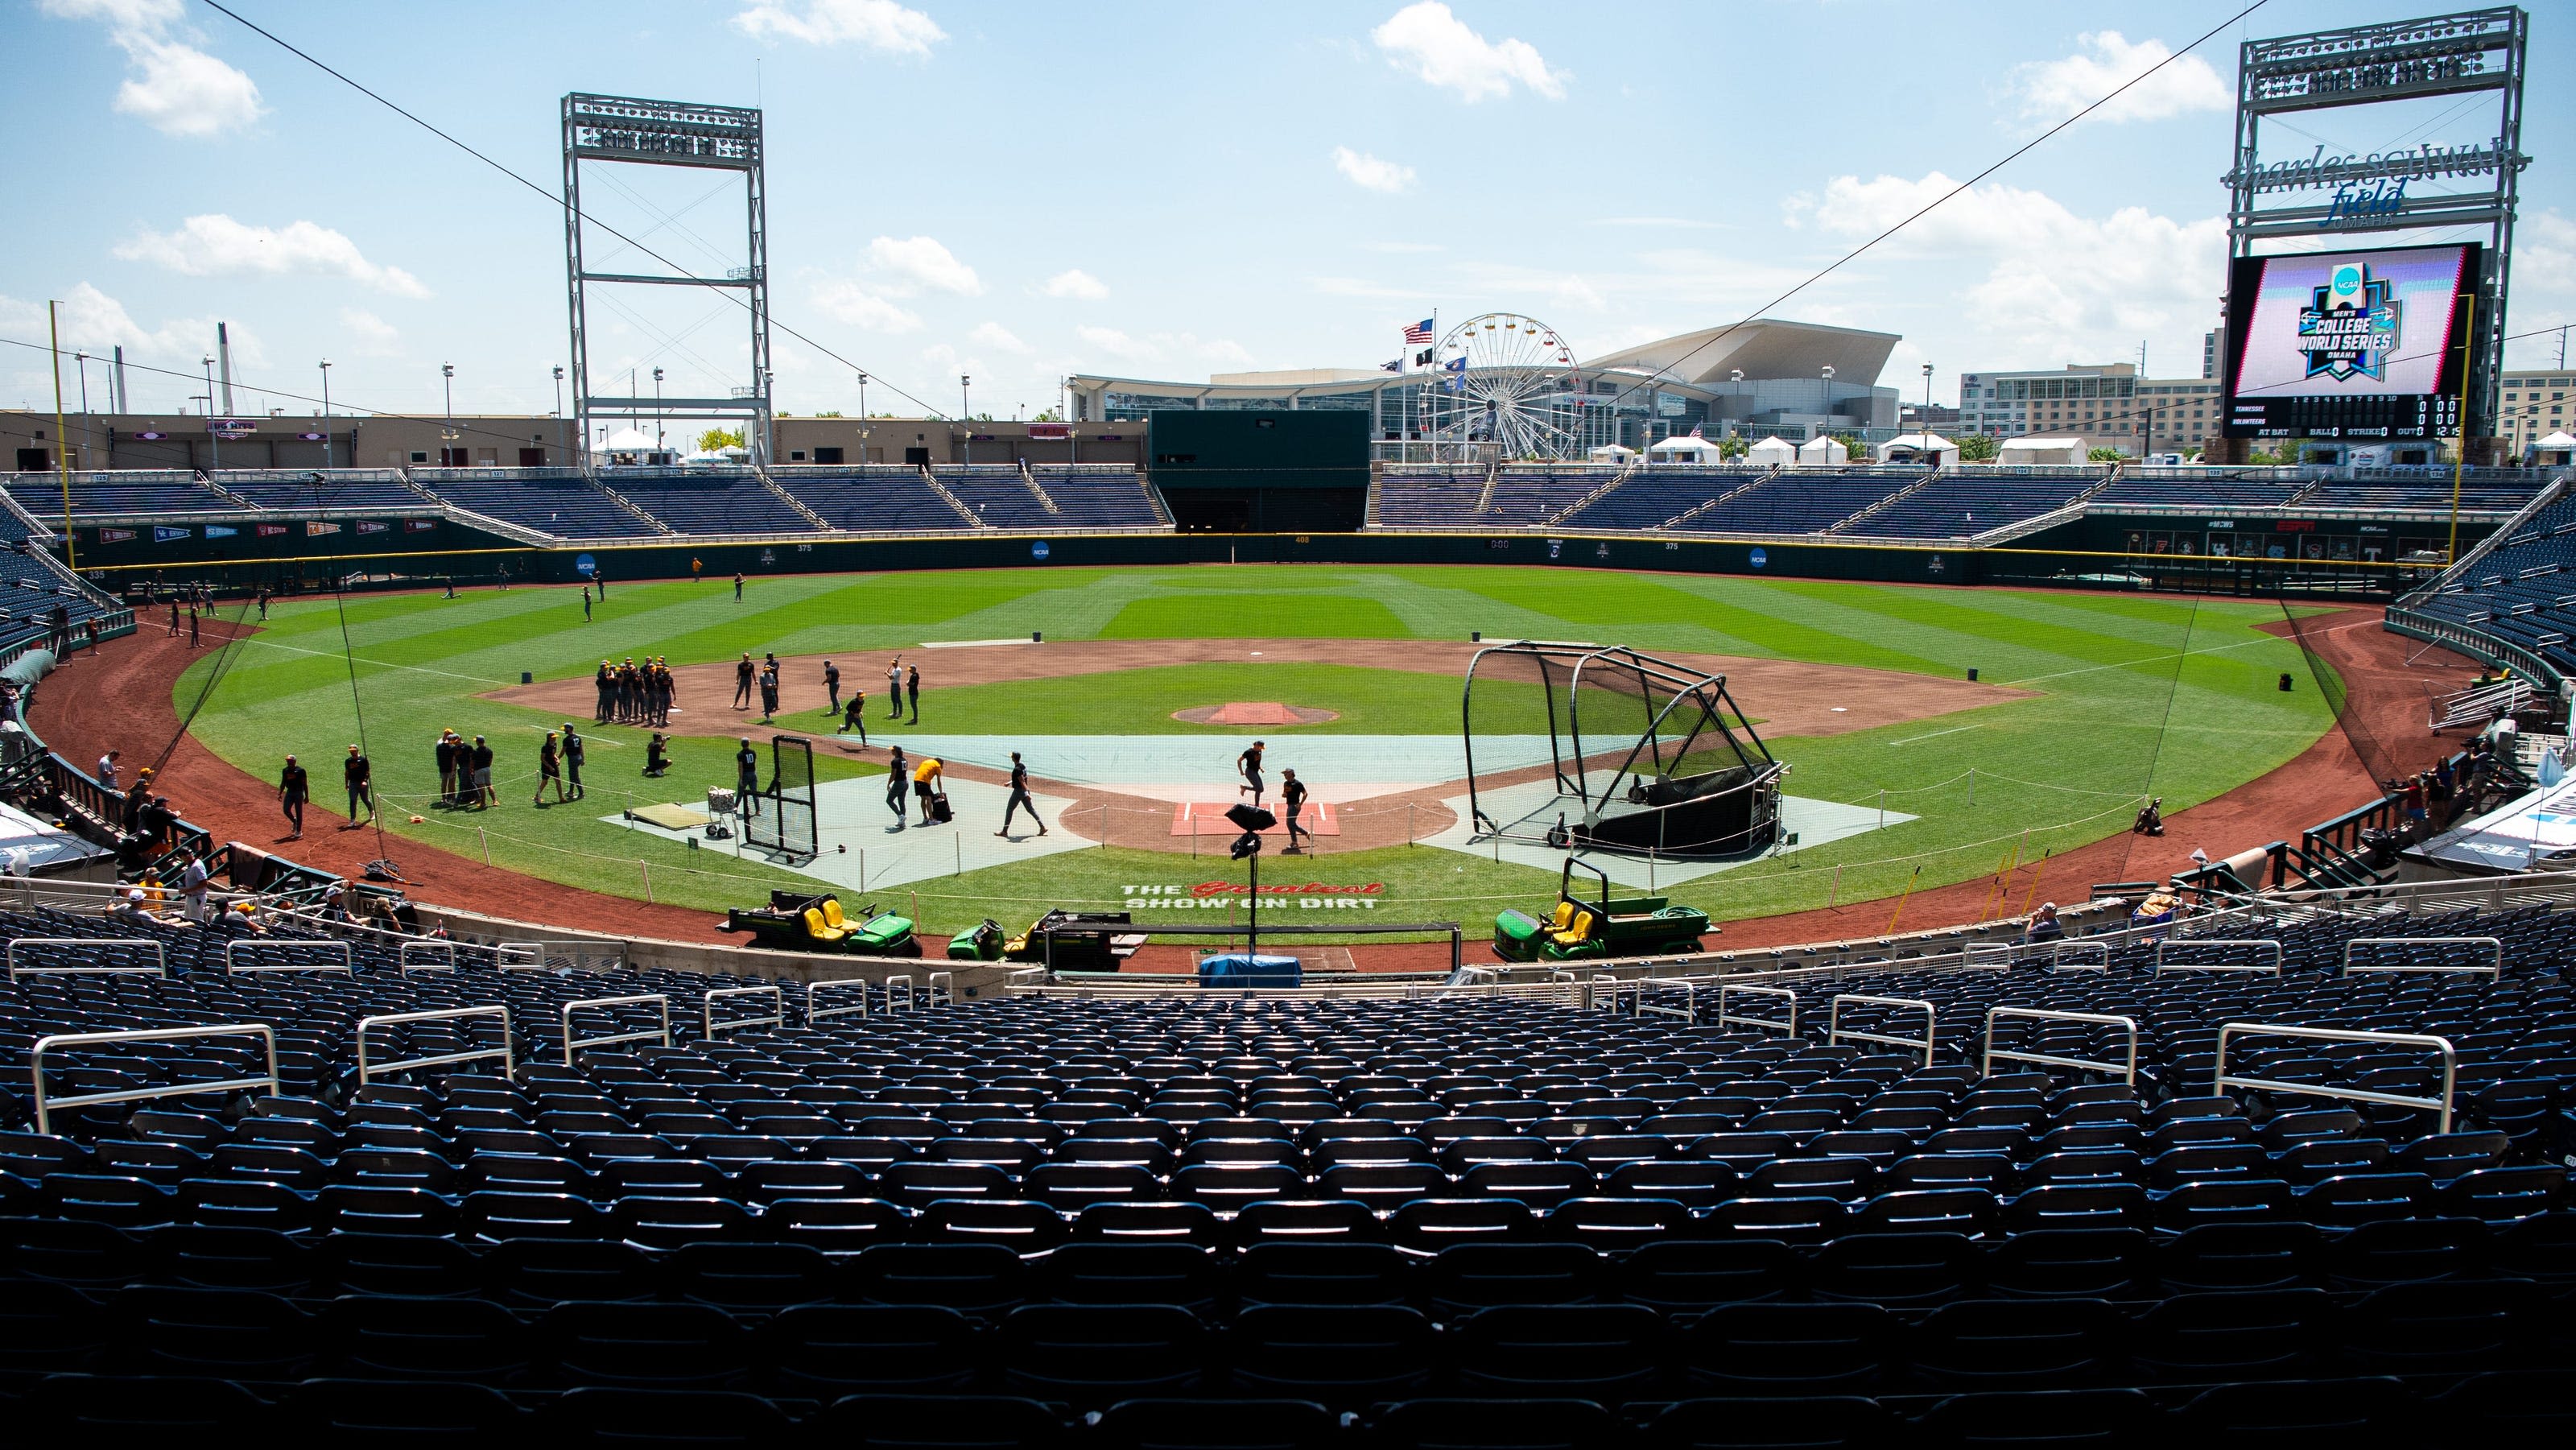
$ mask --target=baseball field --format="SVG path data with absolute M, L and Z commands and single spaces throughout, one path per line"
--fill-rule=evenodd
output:
M 317 806 L 340 807 L 338 760 L 361 739 L 373 762 L 389 855 L 424 846 L 546 882 L 710 912 L 761 901 L 772 887 L 832 889 L 911 907 L 931 934 L 1062 905 L 1135 909 L 1148 922 L 1202 922 L 1243 878 L 1204 819 L 1234 799 L 1237 755 L 1259 737 L 1272 770 L 1297 768 L 1335 828 L 1295 858 L 1265 855 L 1265 879 L 1366 902 L 1378 920 L 1462 920 L 1474 935 L 1498 908 L 1544 902 L 1556 875 L 1537 855 L 1478 841 L 1459 811 L 1460 686 L 1473 635 L 1622 644 L 1725 671 L 1739 706 L 1789 773 L 1799 847 L 1709 872 L 1665 866 L 1654 887 L 1725 920 L 1876 901 L 1892 923 L 1905 894 L 1992 877 L 1997 915 L 2089 884 L 2049 870 L 2075 848 L 2123 835 L 2143 797 L 2161 797 L 2169 817 L 2299 758 L 2334 722 L 2274 603 L 1502 567 L 1211 566 L 765 577 L 736 599 L 729 580 L 616 584 L 589 614 L 570 587 L 308 598 L 280 603 L 178 675 L 171 705 L 199 742 L 250 778 L 272 781 L 290 751 L 312 768 Z M 819 860 L 785 864 L 696 831 L 638 828 L 624 812 L 663 804 L 704 810 L 708 787 L 732 785 L 737 742 L 785 733 L 813 741 L 822 832 Z M 643 777 L 647 730 L 593 722 L 591 676 L 602 659 L 665 657 L 681 678 L 669 775 Z M 947 760 L 957 822 L 897 829 L 882 790 L 888 743 Z M 493 742 L 498 806 L 471 812 L 440 806 L 431 746 L 442 727 Z M 584 800 L 532 805 L 540 742 L 569 720 L 588 738 Z M 1048 834 L 996 837 L 1008 750 L 1023 750 Z M 785 693 L 775 720 L 732 706 L 735 660 L 777 654 Z M 865 746 L 825 709 L 822 660 L 869 697 Z M 896 655 L 922 672 L 918 724 L 886 714 L 885 668 Z M 1226 705 L 1282 706 L 1297 723 L 1246 726 L 1192 721 Z

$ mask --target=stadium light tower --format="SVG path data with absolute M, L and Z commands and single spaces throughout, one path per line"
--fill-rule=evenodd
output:
M 554 412 L 559 418 L 562 414 L 562 386 L 566 371 L 558 364 L 551 370 L 555 389 L 555 401 Z
M 325 446 L 325 469 L 332 467 L 332 453 L 329 426 L 330 413 L 328 391 L 329 370 L 332 365 L 329 359 L 323 359 L 318 363 L 321 379 L 323 435 Z
M 868 373 L 862 369 L 855 373 L 859 392 L 859 415 L 863 422 L 868 416 L 865 401 L 865 389 L 869 379 Z
M 968 374 L 960 373 L 961 399 L 960 423 L 963 430 L 963 455 L 961 461 L 971 465 L 972 421 L 970 385 L 971 379 Z
M 216 427 L 214 412 L 215 395 L 213 377 L 213 355 L 207 354 L 202 358 L 207 384 L 207 412 L 210 447 L 210 469 L 219 468 L 220 450 L 220 434 Z
M 656 386 L 656 452 L 664 450 L 665 435 L 664 420 L 662 408 L 662 387 L 665 377 L 665 369 L 658 365 L 653 371 L 653 376 Z

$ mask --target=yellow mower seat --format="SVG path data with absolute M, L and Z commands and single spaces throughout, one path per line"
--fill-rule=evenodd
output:
M 849 934 L 850 928 L 829 924 L 824 911 L 809 907 L 801 914 L 810 939 L 823 942 L 837 941 Z M 831 914 L 838 916 L 837 909 Z
M 836 897 L 826 897 L 822 903 L 820 909 L 826 925 L 845 931 L 853 925 L 845 916 Z
M 1551 941 L 1561 947 L 1573 947 L 1589 939 L 1596 920 L 1594 913 L 1572 907 L 1570 903 L 1560 902 L 1557 917 L 1558 926 L 1549 933 Z

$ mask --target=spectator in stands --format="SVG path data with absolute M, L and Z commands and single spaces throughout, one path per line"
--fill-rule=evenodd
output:
M 745 651 L 736 665 L 737 685 L 733 707 L 739 710 L 748 708 L 755 680 L 756 668 L 750 653 Z
M 541 746 L 539 765 L 539 781 L 532 798 L 532 804 L 543 806 L 543 792 L 550 780 L 554 784 L 559 804 L 566 799 L 561 772 L 559 739 L 556 732 L 548 731 Z
M 891 748 L 885 799 L 888 807 L 896 817 L 896 830 L 904 829 L 907 822 L 906 792 L 909 785 L 909 768 L 903 748 L 898 744 Z
M 1037 835 L 1044 837 L 1048 832 L 1028 790 L 1027 770 L 1019 752 L 1014 750 L 1011 754 L 1010 789 L 1002 827 L 994 833 L 1007 838 L 1009 826 L 1019 810 L 1025 808 L 1037 827 Z
M 2161 837 L 2164 833 L 2164 826 L 2161 814 L 2161 797 L 2151 799 L 2137 814 L 2132 826 L 2133 834 Z
M 827 691 L 827 707 L 822 713 L 828 716 L 838 713 L 840 709 L 839 691 L 840 687 L 840 673 L 832 660 L 826 659 L 823 663 L 823 678 Z
M 2054 902 L 2044 902 L 2031 918 L 2025 936 L 2027 942 L 2034 944 L 2064 940 L 2066 933 L 2058 917 L 2058 908 Z
M 657 732 L 650 738 L 643 775 L 658 778 L 665 774 L 668 768 L 668 739 L 661 733 Z
M 2426 774 L 2421 773 L 2405 781 L 2401 793 L 2405 818 L 2411 827 L 2418 827 L 2428 819 L 2426 784 Z
M 279 781 L 279 802 L 283 813 L 290 825 L 288 840 L 301 839 L 303 832 L 303 811 L 309 796 L 309 773 L 299 764 L 296 756 L 288 754 Z
M 208 910 L 209 873 L 204 859 L 191 851 L 185 855 L 179 878 L 186 916 L 190 921 L 203 922 L 211 919 Z
M 494 752 L 483 735 L 474 736 L 469 758 L 471 773 L 471 803 L 478 809 L 497 804 L 497 796 L 492 780 Z
M 345 829 L 356 829 L 360 824 L 359 813 L 362 806 L 370 819 L 375 815 L 376 807 L 372 798 L 370 761 L 356 743 L 347 747 L 347 758 L 344 762 L 344 784 L 349 804 Z
M 869 744 L 865 723 L 865 695 L 863 690 L 855 690 L 843 713 L 842 728 L 844 733 L 855 732 L 860 736 L 863 750 Z
M 117 763 L 122 753 L 114 749 L 109 749 L 98 759 L 96 775 L 100 785 L 110 790 L 119 789 Z
M 572 723 L 568 721 L 562 725 L 563 757 L 567 782 L 571 799 L 580 800 L 585 794 L 581 773 L 586 754 L 586 743 L 576 732 Z
M 910 723 L 917 725 L 919 721 L 919 698 L 921 686 L 920 670 L 917 665 L 907 666 L 906 687 L 910 703 Z
M 146 894 L 139 886 L 128 889 L 107 914 L 110 920 L 126 922 L 141 926 L 158 926 L 160 920 L 145 908 Z
M 145 837 L 147 853 L 157 849 L 172 833 L 178 818 L 166 795 L 154 795 L 140 814 L 139 821 Z

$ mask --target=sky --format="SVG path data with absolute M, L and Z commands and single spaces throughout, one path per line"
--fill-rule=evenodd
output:
M 968 5 L 939 0 L 626 0 L 614 5 L 225 0 L 229 8 L 535 185 L 532 190 L 198 0 L 0 0 L 0 51 L 17 57 L 0 109 L 19 167 L 17 222 L 0 254 L 0 340 L 43 344 L 48 300 L 61 303 L 66 388 L 77 406 L 74 347 L 191 375 L 128 374 L 137 410 L 180 409 L 221 319 L 232 334 L 240 411 L 310 408 L 327 358 L 334 407 L 412 413 L 462 412 L 550 412 L 567 345 L 558 103 L 576 90 L 762 107 L 768 140 L 767 217 L 778 407 L 857 413 L 862 369 L 869 412 L 1030 415 L 1055 405 L 1068 372 L 1200 381 L 1216 370 L 1374 366 L 1398 356 L 1405 323 L 1514 311 L 1552 326 L 1584 356 L 1761 313 L 1903 334 L 1880 381 L 1953 404 L 1957 373 L 2145 359 L 2152 375 L 2195 377 L 2223 287 L 2235 48 L 2242 39 L 2428 13 L 2422 2 L 2274 0 L 1868 253 L 1775 303 L 1849 250 L 2237 13 L 2248 0 L 2140 4 L 1802 0 L 1576 5 L 1407 0 L 1281 4 Z M 2576 90 L 2548 82 L 2576 53 L 2576 7 L 2535 6 L 2511 330 L 2553 329 L 2576 313 L 2576 192 L 2552 143 L 2576 137 Z M 595 391 L 702 395 L 747 381 L 748 331 L 739 306 L 702 288 L 621 288 L 590 319 Z M 677 266 L 708 276 L 742 262 L 743 188 L 715 173 L 586 165 L 584 210 Z M 2266 156 L 2491 137 L 2493 102 L 2337 111 L 2295 118 Z M 0 405 L 51 407 L 46 357 L 0 341 Z M 662 270 L 595 229 L 591 266 Z M 2509 344 L 2512 366 L 2550 366 L 2556 331 Z

